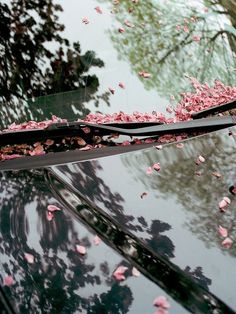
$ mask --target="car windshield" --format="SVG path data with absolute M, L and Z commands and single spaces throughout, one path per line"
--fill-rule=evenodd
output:
M 54 115 L 71 120 L 83 119 L 87 114 L 96 112 L 109 113 L 122 111 L 130 114 L 135 111 L 146 112 L 165 112 L 168 105 L 175 107 L 180 98 L 180 92 L 193 91 L 189 77 L 194 77 L 201 83 L 208 83 L 211 87 L 217 79 L 224 84 L 232 86 L 236 79 L 236 30 L 235 2 L 231 0 L 188 1 L 182 0 L 113 1 L 109 0 L 69 1 L 64 0 L 56 1 L 48 0 L 42 5 L 29 0 L 23 5 L 23 1 L 2 1 L 1 7 L 2 39 L 1 49 L 5 56 L 1 60 L 2 75 L 1 88 L 1 116 L 0 127 L 4 128 L 13 122 L 20 123 L 25 121 L 50 119 Z

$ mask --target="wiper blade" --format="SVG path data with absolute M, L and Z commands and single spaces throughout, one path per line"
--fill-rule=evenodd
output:
M 215 117 L 198 120 L 193 120 L 168 124 L 146 126 L 142 123 L 136 125 L 140 126 L 135 128 L 120 127 L 102 124 L 94 124 L 82 122 L 59 123 L 55 123 L 44 129 L 22 130 L 18 131 L 4 132 L 0 133 L 0 146 L 39 141 L 50 139 L 55 139 L 67 137 L 80 136 L 84 137 L 85 136 L 97 135 L 101 136 L 105 135 L 116 134 L 132 136 L 159 136 L 165 134 L 190 133 L 193 132 L 214 131 L 226 127 L 230 127 L 236 125 L 236 117 L 232 116 L 226 116 L 222 117 Z M 83 130 L 86 126 L 90 128 L 90 134 L 85 134 Z
M 233 101 L 220 105 L 209 108 L 198 112 L 194 113 L 191 115 L 193 119 L 197 119 L 202 118 L 208 116 L 212 114 L 215 114 L 223 112 L 234 109 L 236 109 L 236 100 L 233 100 Z

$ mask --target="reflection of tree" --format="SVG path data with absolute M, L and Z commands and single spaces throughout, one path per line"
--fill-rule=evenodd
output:
M 209 247 L 215 245 L 220 246 L 222 240 L 217 233 L 218 225 L 226 226 L 229 231 L 230 237 L 235 241 L 236 221 L 235 211 L 230 210 L 223 215 L 219 212 L 218 203 L 224 196 L 229 196 L 232 200 L 231 209 L 234 205 L 234 200 L 228 191 L 230 187 L 235 180 L 235 169 L 231 166 L 235 163 L 234 159 L 235 153 L 235 140 L 225 131 L 221 135 L 216 133 L 209 134 L 208 137 L 204 136 L 185 143 L 184 148 L 180 149 L 172 145 L 163 149 L 157 153 L 154 151 L 144 154 L 137 159 L 129 156 L 129 160 L 124 158 L 123 161 L 130 169 L 137 169 L 137 172 L 132 172 L 146 186 L 147 190 L 158 191 L 158 197 L 169 198 L 173 198 L 175 202 L 179 202 L 189 214 L 189 218 L 187 224 L 189 229 L 199 237 Z M 149 166 L 158 160 L 161 165 L 161 170 L 158 175 L 148 176 L 143 176 L 144 169 L 139 167 L 140 163 Z M 198 166 L 195 165 L 195 160 L 199 154 L 203 154 L 206 158 L 206 162 Z M 220 172 L 223 178 L 217 179 L 211 172 Z M 233 247 L 227 253 L 235 255 L 236 253 Z M 197 176 L 194 171 L 198 171 L 203 175 Z
M 206 289 L 209 290 L 208 286 L 211 285 L 212 281 L 212 280 L 206 277 L 203 273 L 202 267 L 196 267 L 192 272 L 191 269 L 189 266 L 187 266 L 184 271 L 189 275 L 191 276 L 200 284 Z
M 102 285 L 102 278 L 93 272 L 95 265 L 88 261 L 88 256 L 82 256 L 75 251 L 75 244 L 82 243 L 89 248 L 91 244 L 88 237 L 79 237 L 76 227 L 70 216 L 63 211 L 58 213 L 51 222 L 47 221 L 45 209 L 48 204 L 55 201 L 49 192 L 48 187 L 42 179 L 42 173 L 25 172 L 19 172 L 17 176 L 13 173 L 0 174 L 1 183 L 0 192 L 0 229 L 1 283 L 4 273 L 14 276 L 14 285 L 10 287 L 4 287 L 5 292 L 16 307 L 17 312 L 24 313 L 37 313 L 39 308 L 43 313 L 74 313 L 80 310 L 90 310 L 90 303 L 97 303 L 98 295 L 94 294 L 83 296 L 77 291 L 88 286 Z M 116 298 L 116 294 L 119 288 L 115 282 L 110 280 L 107 285 L 111 290 L 101 294 L 100 300 L 104 304 L 110 300 L 110 308 L 114 309 L 113 313 L 127 313 L 132 300 L 131 288 L 126 287 L 127 294 L 125 298 Z M 23 256 L 25 252 L 33 254 L 36 261 L 32 264 L 28 264 Z M 104 273 L 105 280 L 112 276 L 108 267 L 106 274 Z M 29 246 L 29 242 L 33 232 L 33 247 Z M 32 218 L 32 214 L 37 215 Z M 32 220 L 36 222 L 32 225 Z
M 130 1 L 126 0 L 120 2 L 117 13 L 113 16 L 123 25 L 126 18 L 135 26 L 132 28 L 126 28 L 126 32 L 122 34 L 117 34 L 117 29 L 110 33 L 115 46 L 119 53 L 120 57 L 129 60 L 135 73 L 145 70 L 152 74 L 152 79 L 142 79 L 147 88 L 157 88 L 158 92 L 165 95 L 172 93 L 177 93 L 186 88 L 186 82 L 184 78 L 184 73 L 197 78 L 200 81 L 206 81 L 210 83 L 217 78 L 227 84 L 231 84 L 235 82 L 235 61 L 234 57 L 236 52 L 235 9 L 235 2 L 226 0 L 196 1 L 196 6 L 187 4 L 185 0 L 159 1 L 139 1 L 130 11 Z M 207 9 L 204 10 L 204 5 L 208 5 Z
M 34 114 L 38 114 L 40 119 L 43 115 L 42 112 L 49 109 L 43 107 L 36 109 L 33 115 L 32 109 L 29 114 L 26 109 L 22 108 L 24 99 L 29 98 L 81 89 L 86 96 L 80 104 L 82 105 L 84 101 L 88 101 L 92 99 L 99 102 L 99 97 L 94 95 L 98 91 L 99 82 L 97 76 L 88 74 L 92 66 L 102 67 L 104 64 L 102 60 L 98 59 L 93 51 L 88 51 L 82 55 L 79 42 L 70 45 L 68 40 L 61 36 L 65 26 L 59 23 L 57 13 L 62 11 L 62 7 L 51 0 L 36 1 L 12 0 L 9 5 L 5 4 L 0 4 L 0 52 L 3 57 L 0 58 L 0 99 L 2 108 L 1 112 L 10 120 L 13 109 L 18 115 L 22 115 L 26 118 L 34 118 Z M 55 53 L 47 48 L 49 44 L 53 44 L 56 48 Z M 108 93 L 100 96 L 107 102 Z M 76 104 L 72 102 L 71 106 Z M 22 100 L 19 105 L 20 98 Z

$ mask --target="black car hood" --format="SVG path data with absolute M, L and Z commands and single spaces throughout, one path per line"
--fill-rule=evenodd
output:
M 197 313 L 203 313 L 206 300 L 209 306 L 208 313 L 221 313 L 236 309 L 236 302 L 234 297 L 235 285 L 235 243 L 228 250 L 222 247 L 222 239 L 218 233 L 218 225 L 228 228 L 230 238 L 235 241 L 235 199 L 229 192 L 229 187 L 235 183 L 234 157 L 235 153 L 234 127 L 230 132 L 226 129 L 188 140 L 179 145 L 174 144 L 166 145 L 160 150 L 153 148 L 95 159 L 52 166 L 35 170 L 8 171 L 1 172 L 0 245 L 1 267 L 2 281 L 6 275 L 13 275 L 14 285 L 3 287 L 4 292 L 17 312 L 70 313 L 151 313 L 155 310 L 152 303 L 157 295 L 167 295 L 171 304 L 171 313 L 184 313 L 188 310 Z M 117 282 L 112 275 L 115 269 L 120 265 L 127 266 L 126 280 Z M 63 210 L 56 212 L 52 222 L 46 219 L 48 204 L 55 204 Z M 220 213 L 218 206 L 219 201 L 226 196 L 232 200 L 226 213 Z M 146 170 L 155 163 L 160 163 L 161 170 L 147 175 Z M 83 256 L 74 250 L 77 243 L 87 247 L 87 254 Z M 35 259 L 33 264 L 28 264 L 24 257 L 25 252 L 32 254 Z M 103 241 L 99 246 L 93 245 L 93 237 L 97 233 Z M 141 271 L 141 276 L 135 278 L 131 273 L 133 265 Z M 196 166 L 196 160 L 200 154 L 205 157 L 205 162 Z M 162 271 L 153 271 L 158 264 Z M 220 173 L 222 177 L 216 178 L 214 172 Z

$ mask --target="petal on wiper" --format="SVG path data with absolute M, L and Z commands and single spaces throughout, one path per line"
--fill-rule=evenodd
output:
M 193 119 L 197 119 L 205 117 L 212 114 L 215 114 L 223 112 L 234 109 L 236 109 L 236 100 L 233 100 L 233 101 L 223 104 L 206 109 L 198 112 L 194 113 L 191 115 Z
M 0 133 L 0 145 L 7 145 L 30 142 L 45 140 L 49 138 L 51 139 L 78 136 L 85 136 L 84 128 L 87 127 L 90 129 L 90 133 L 85 135 L 89 138 L 92 135 L 98 135 L 102 136 L 114 133 L 131 136 L 157 136 L 165 134 L 182 133 L 209 131 L 214 131 L 221 128 L 234 126 L 236 123 L 236 117 L 232 116 L 228 116 L 226 117 L 217 117 L 181 122 L 166 124 L 151 125 L 147 126 L 143 123 L 139 124 L 137 128 L 125 128 L 123 123 L 123 127 L 101 124 L 93 124 L 85 122 L 54 123 L 43 129 L 24 130 L 5 132 Z

